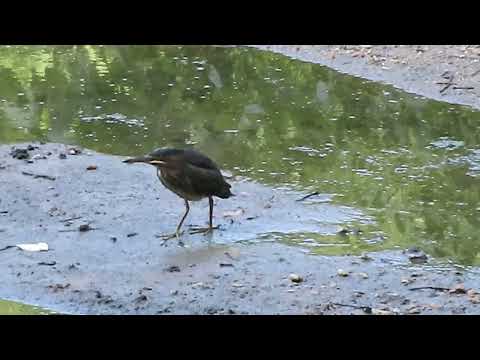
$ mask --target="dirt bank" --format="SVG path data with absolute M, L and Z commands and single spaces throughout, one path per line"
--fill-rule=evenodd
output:
M 478 270 L 439 266 L 431 259 L 425 264 L 412 264 L 408 256 L 400 251 L 371 254 L 371 259 L 354 256 L 330 257 L 310 255 L 307 249 L 279 244 L 264 236 L 274 232 L 311 231 L 330 233 L 341 224 L 363 215 L 359 210 L 327 204 L 309 204 L 293 201 L 304 194 L 283 190 L 276 190 L 238 178 L 230 179 L 238 196 L 233 200 L 217 201 L 214 221 L 223 228 L 209 238 L 199 235 L 185 236 L 187 247 L 181 248 L 173 241 L 163 248 L 155 235 L 172 231 L 183 210 L 182 201 L 161 187 L 152 169 L 147 166 L 122 164 L 121 158 L 86 150 L 71 156 L 67 146 L 56 144 L 35 144 L 28 153 L 30 161 L 11 157 L 11 146 L 0 146 L 0 298 L 17 300 L 63 312 L 81 314 L 311 314 L 379 313 L 422 314 L 479 313 L 477 293 L 468 289 L 480 289 Z M 186 224 L 205 224 L 208 212 L 207 202 L 195 203 Z M 50 250 L 39 252 L 22 251 L 11 244 L 46 242 Z M 88 224 L 93 229 L 79 232 L 79 226 Z M 97 170 L 86 170 L 94 164 Z M 293 272 L 301 278 L 289 277 Z
M 365 78 L 371 80 L 390 84 L 403 90 L 433 99 L 459 104 L 468 105 L 480 110 L 480 45 L 463 46 L 455 45 L 339 45 L 255 45 L 256 48 L 284 54 L 293 58 L 325 65 L 342 72 Z

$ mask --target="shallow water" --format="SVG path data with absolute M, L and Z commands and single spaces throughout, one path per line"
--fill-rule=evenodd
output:
M 286 187 L 307 193 L 318 191 L 320 195 L 309 198 L 305 203 L 325 202 L 361 209 L 374 223 L 347 226 L 364 230 L 360 235 L 321 235 L 314 233 L 272 233 L 272 239 L 302 246 L 322 254 L 341 254 L 418 246 L 435 257 L 467 265 L 480 265 L 479 219 L 480 141 L 480 113 L 465 107 L 427 100 L 386 86 L 341 74 L 316 64 L 305 63 L 279 55 L 253 49 L 191 46 L 14 46 L 0 48 L 0 143 L 36 140 L 77 144 L 102 152 L 125 155 L 141 154 L 159 146 L 194 146 L 211 156 L 228 172 L 274 187 Z

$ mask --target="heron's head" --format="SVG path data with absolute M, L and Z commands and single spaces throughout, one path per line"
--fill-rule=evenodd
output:
M 173 166 L 176 161 L 180 160 L 182 152 L 181 150 L 166 148 L 157 149 L 149 154 L 137 157 L 127 159 L 122 162 L 127 163 L 144 163 L 152 165 L 158 167 L 168 167 Z

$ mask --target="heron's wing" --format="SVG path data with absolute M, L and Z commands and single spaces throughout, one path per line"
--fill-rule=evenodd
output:
M 186 162 L 194 166 L 199 168 L 215 170 L 219 171 L 218 167 L 217 166 L 211 159 L 204 155 L 194 150 L 190 149 L 186 149 L 183 153 Z
M 223 197 L 225 193 L 229 193 L 230 185 L 224 179 L 222 175 L 218 169 L 207 169 L 190 164 L 186 167 L 185 171 L 189 180 L 191 188 L 198 194 L 206 196 L 216 196 Z

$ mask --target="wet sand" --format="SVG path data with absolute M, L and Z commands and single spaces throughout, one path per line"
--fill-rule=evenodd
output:
M 174 239 L 163 246 L 157 235 L 173 231 L 184 210 L 183 201 L 162 187 L 155 175 L 154 169 L 143 165 L 126 165 L 121 162 L 123 157 L 101 154 L 85 149 L 78 155 L 68 155 L 69 146 L 58 144 L 31 144 L 38 148 L 28 151 L 33 163 L 11 157 L 11 145 L 0 145 L 0 249 L 20 243 L 47 242 L 49 251 L 29 252 L 13 247 L 0 251 L 0 298 L 20 301 L 65 313 L 80 314 L 432 314 L 478 314 L 476 290 L 480 288 L 477 268 L 463 269 L 437 264 L 431 258 L 424 264 L 412 264 L 408 254 L 401 251 L 374 253 L 369 258 L 357 256 L 321 256 L 309 254 L 308 249 L 273 242 L 264 236 L 274 232 L 315 232 L 329 235 L 344 223 L 363 216 L 360 210 L 327 203 L 309 204 L 294 201 L 304 195 L 293 191 L 274 189 L 239 178 L 230 178 L 236 198 L 216 201 L 214 222 L 222 227 L 211 236 L 187 235 L 183 239 L 187 247 L 180 247 Z M 208 200 L 194 204 L 185 225 L 204 225 L 208 218 Z M 87 224 L 93 229 L 79 232 L 79 226 Z M 26 148 L 28 144 L 16 144 L 16 148 Z M 65 159 L 59 158 L 59 153 L 68 153 Z M 91 165 L 97 166 L 96 170 L 86 170 Z

